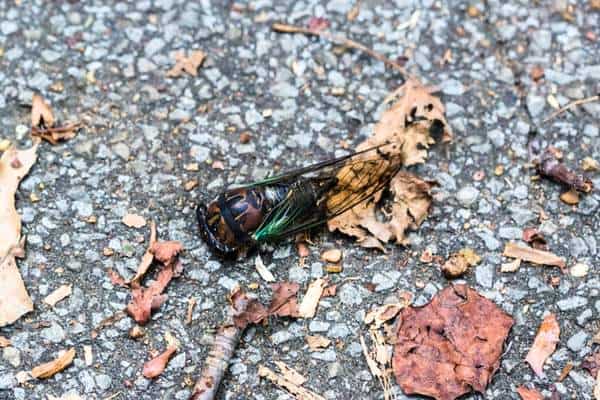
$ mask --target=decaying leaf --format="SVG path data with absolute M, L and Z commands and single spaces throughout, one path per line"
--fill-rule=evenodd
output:
M 168 362 L 172 356 L 177 350 L 177 347 L 173 346 L 169 346 L 165 351 L 156 357 L 148 361 L 144 365 L 142 374 L 145 378 L 151 379 L 155 378 L 162 374 L 166 367 Z
M 268 308 L 264 306 L 256 299 L 250 298 L 238 288 L 237 290 L 233 290 L 229 298 L 233 310 L 244 310 L 240 312 L 234 312 L 232 316 L 235 326 L 242 329 L 249 324 L 258 324 L 270 316 L 273 315 L 284 317 L 288 316 L 295 317 L 299 316 L 298 306 L 296 296 L 300 286 L 294 282 L 278 282 L 271 285 L 273 292 L 270 304 Z
M 255 259 L 255 266 L 256 270 L 263 280 L 267 281 L 268 282 L 275 282 L 275 279 L 273 275 L 267 268 L 264 264 L 260 255 L 257 255 Z
M 384 323 L 396 317 L 399 312 L 405 307 L 409 305 L 408 300 L 407 302 L 388 304 L 382 306 L 376 307 L 367 313 L 364 318 L 364 322 L 368 325 L 373 324 L 375 328 L 379 328 Z
M 11 147 L 5 151 L 0 159 L 0 236 L 3 240 L 0 240 L 0 327 L 12 323 L 26 313 L 33 310 L 33 304 L 28 294 L 17 266 L 15 256 L 19 253 L 23 254 L 23 245 L 21 235 L 21 218 L 15 209 L 15 195 L 20 182 L 26 176 L 36 160 L 38 143 L 35 143 L 30 149 L 21 150 Z
M 184 249 L 181 243 L 176 241 L 156 242 L 154 237 L 152 237 L 150 246 L 143 259 L 137 274 L 131 282 L 132 292 L 132 299 L 125 310 L 134 320 L 140 324 L 145 324 L 150 318 L 152 311 L 156 310 L 166 301 L 167 297 L 163 292 L 171 280 L 175 277 L 179 276 L 182 267 L 177 258 L 178 254 Z M 141 286 L 139 280 L 145 273 L 153 260 L 151 259 L 156 259 L 161 264 L 161 268 L 155 280 L 146 288 Z M 152 223 L 152 231 L 154 236 L 155 228 Z M 150 254 L 152 258 L 146 258 L 146 254 Z M 150 264 L 146 264 L 149 259 Z
M 459 277 L 465 273 L 468 269 L 470 267 L 477 265 L 481 260 L 480 256 L 477 255 L 472 249 L 468 248 L 464 248 L 458 252 L 451 255 L 447 261 L 441 267 L 442 271 L 447 278 L 451 279 Z
M 526 388 L 525 386 L 520 386 L 517 388 L 517 392 L 520 396 L 522 400 L 544 400 L 544 398 L 538 390 Z
M 274 363 L 279 369 L 282 373 L 283 378 L 299 386 L 303 385 L 307 380 L 305 377 L 292 368 L 280 361 L 274 361 Z
M 513 272 L 517 271 L 520 267 L 521 263 L 521 259 L 517 258 L 510 262 L 501 264 L 501 272 Z
M 386 344 L 381 333 L 375 329 L 370 329 L 371 342 L 373 343 L 373 349 L 368 348 L 362 335 L 359 337 L 362 349 L 368 366 L 371 373 L 378 381 L 384 392 L 384 399 L 388 400 L 392 398 L 392 391 L 391 378 L 392 370 L 389 366 L 392 359 L 392 355 L 391 346 Z
M 338 263 L 341 261 L 342 257 L 342 251 L 338 249 L 328 249 L 321 254 L 321 259 L 326 262 L 331 263 Z
M 325 279 L 321 278 L 318 278 L 310 284 L 305 295 L 300 304 L 299 309 L 299 316 L 303 318 L 313 318 L 315 314 L 324 289 L 327 283 Z
M 285 389 L 293 395 L 299 400 L 325 400 L 323 397 L 307 389 L 288 380 L 283 376 L 276 373 L 270 369 L 264 366 L 260 366 L 258 370 L 259 376 L 264 378 L 270 381 L 276 385 L 281 387 Z
M 167 77 L 177 77 L 181 76 L 184 72 L 192 76 L 197 76 L 197 71 L 204 61 L 206 57 L 206 55 L 203 51 L 198 50 L 192 51 L 187 58 L 184 51 L 180 51 L 176 52 L 174 56 L 176 63 L 167 73 Z
M 52 127 L 55 121 L 54 116 L 52 110 L 48 104 L 40 94 L 34 93 L 32 99 L 31 122 L 31 127 L 41 127 L 39 126 Z
M 596 351 L 596 352 L 592 354 L 587 356 L 581 364 L 581 367 L 589 372 L 592 377 L 596 377 L 600 369 L 600 351 Z
M 72 291 L 72 284 L 62 285 L 47 296 L 42 300 L 47 304 L 53 307 L 60 301 L 67 297 L 71 295 Z
M 49 362 L 40 365 L 35 367 L 31 371 L 31 375 L 35 378 L 41 379 L 45 379 L 51 377 L 57 373 L 63 370 L 71 364 L 75 356 L 76 352 L 74 348 L 72 348 L 67 351 L 62 352 L 57 358 Z
M 538 377 L 545 377 L 543 370 L 543 366 L 546 360 L 554 351 L 559 341 L 560 329 L 558 322 L 554 314 L 549 314 L 543 319 L 533 344 L 526 357 L 526 360 Z
M 523 230 L 523 234 L 522 236 L 523 240 L 529 244 L 534 248 L 541 250 L 547 250 L 547 242 L 545 238 L 542 233 L 538 231 L 538 229 L 529 227 Z
M 407 307 L 401 311 L 393 360 L 393 367 L 397 382 L 406 394 L 420 394 L 430 396 L 440 400 L 454 399 L 472 390 L 483 392 L 499 366 L 504 343 L 514 320 L 492 302 L 465 285 L 453 285 L 442 290 L 427 305 L 420 307 Z
M 510 242 L 506 244 L 503 254 L 504 256 L 518 259 L 540 265 L 556 266 L 562 269 L 566 268 L 566 263 L 564 259 L 550 252 L 521 245 L 513 242 Z
M 355 149 L 359 151 L 386 143 L 391 143 L 395 145 L 383 148 L 391 155 L 399 156 L 405 166 L 423 163 L 427 156 L 427 148 L 436 141 L 433 137 L 439 137 L 443 142 L 452 139 L 452 133 L 444 116 L 444 106 L 438 98 L 432 95 L 433 90 L 424 86 L 412 77 L 384 101 L 391 104 L 390 108 L 384 112 L 370 137 Z M 392 197 L 388 213 L 381 209 L 382 190 L 370 199 L 359 204 L 345 213 L 328 221 L 328 227 L 330 231 L 338 230 L 348 235 L 356 237 L 361 246 L 383 249 L 383 244 L 392 240 L 401 244 L 407 244 L 405 233 L 408 229 L 416 229 L 427 216 L 431 200 L 429 192 L 432 185 L 406 172 L 399 172 L 390 182 L 389 187 Z M 343 180 L 345 176 L 352 176 L 343 167 L 338 176 Z M 378 213 L 387 214 L 386 221 L 379 219 Z M 336 198 L 331 198 L 327 202 L 335 202 Z
M 273 283 L 271 287 L 273 291 L 271 302 L 268 309 L 268 313 L 271 315 L 276 315 L 282 317 L 299 317 L 299 308 L 296 296 L 300 286 L 294 282 L 280 282 L 278 283 Z
M 578 192 L 574 189 L 570 189 L 570 190 L 563 192 L 559 197 L 562 202 L 568 205 L 575 205 L 579 204 L 580 200 L 580 196 Z
M 317 350 L 328 347 L 331 343 L 331 340 L 323 336 L 319 335 L 307 335 L 305 338 L 310 349 L 314 351 L 315 350 Z
M 129 227 L 138 228 L 144 227 L 146 225 L 146 221 L 144 217 L 136 214 L 128 213 L 123 216 L 122 221 L 123 224 Z

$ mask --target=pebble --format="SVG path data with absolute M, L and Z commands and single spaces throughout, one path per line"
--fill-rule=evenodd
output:
M 375 274 L 371 282 L 376 285 L 375 290 L 377 292 L 379 292 L 393 288 L 395 286 L 401 275 L 399 271 L 389 271 L 391 272 L 377 273 Z
M 311 357 L 315 359 L 328 362 L 332 362 L 336 361 L 337 357 L 335 351 L 331 349 L 327 349 L 327 350 L 319 352 L 313 352 L 311 353 Z
M 290 332 L 286 330 L 282 330 L 275 333 L 270 337 L 271 341 L 276 345 L 278 345 L 293 339 L 294 337 Z
M 574 296 L 559 301 L 558 300 L 557 305 L 561 311 L 566 311 L 571 310 L 585 306 L 588 302 L 587 298 L 579 296 Z
M 328 337 L 337 338 L 343 338 L 347 337 L 351 333 L 346 324 L 342 323 L 337 323 L 339 324 L 334 324 L 329 330 L 327 334 Z
M 45 339 L 53 343 L 61 343 L 65 339 L 66 335 L 64 330 L 61 325 L 53 321 L 50 326 L 51 327 L 46 328 L 41 331 L 41 336 Z
M 579 331 L 568 339 L 567 344 L 567 346 L 571 351 L 576 352 L 580 351 L 586 344 L 586 342 L 589 336 L 586 332 L 582 331 Z
M 353 305 L 358 305 L 362 304 L 363 299 L 360 291 L 354 284 L 348 283 L 343 286 L 339 291 L 339 296 L 341 303 L 348 306 Z
M 526 100 L 527 106 L 530 112 L 533 117 L 537 117 L 541 115 L 546 105 L 546 101 L 544 97 L 538 96 L 532 93 L 528 93 Z
M 1 373 L 0 376 L 0 390 L 5 390 L 13 388 L 17 384 L 16 380 L 13 375 L 14 374 L 10 372 L 8 373 Z
M 489 264 L 481 264 L 476 267 L 475 271 L 475 275 L 477 283 L 483 287 L 490 288 L 493 286 L 494 271 L 495 269 L 493 265 Z
M 457 191 L 456 198 L 463 207 L 468 207 L 474 203 L 477 199 L 479 195 L 479 191 L 475 187 L 471 186 L 466 186 Z
M 325 332 L 329 330 L 330 324 L 329 322 L 320 321 L 316 320 L 312 320 L 309 325 L 309 328 L 310 332 Z
M 459 96 L 465 93 L 465 88 L 461 82 L 455 79 L 450 79 L 443 82 L 442 83 L 441 88 L 443 93 L 448 95 L 455 96 Z
M 3 356 L 4 360 L 5 360 L 14 367 L 18 367 L 21 363 L 21 358 L 19 350 L 13 347 L 7 347 L 3 349 Z

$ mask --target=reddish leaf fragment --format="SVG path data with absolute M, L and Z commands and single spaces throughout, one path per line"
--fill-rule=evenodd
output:
M 314 16 L 309 19 L 308 24 L 308 29 L 314 32 L 319 32 L 325 30 L 330 27 L 330 22 L 328 19 L 321 17 L 314 17 Z
M 116 271 L 110 268 L 107 272 L 108 275 L 112 285 L 115 286 L 127 287 L 127 285 L 125 279 Z
M 520 396 L 522 400 L 544 400 L 544 398 L 538 390 L 526 388 L 525 386 L 521 386 L 517 388 L 517 392 Z
M 581 365 L 582 368 L 587 370 L 591 375 L 592 377 L 596 378 L 600 369 L 600 351 L 596 351 L 596 352 L 592 354 L 585 358 Z
M 541 233 L 535 228 L 531 227 L 524 229 L 522 237 L 524 241 L 530 244 L 533 248 L 541 250 L 547 250 L 547 242 L 542 233 Z
M 563 164 L 557 151 L 552 147 L 548 147 L 539 157 L 536 167 L 539 174 L 561 184 L 578 191 L 588 193 L 593 190 L 593 184 L 591 180 L 584 175 L 576 173 Z
M 272 284 L 271 286 L 273 293 L 272 299 L 269 308 L 269 314 L 283 317 L 287 316 L 294 317 L 298 317 L 298 305 L 296 296 L 299 289 L 298 283 L 292 282 L 281 282 Z
M 327 286 L 325 289 L 324 289 L 321 297 L 332 297 L 336 296 L 337 290 L 337 285 L 335 284 Z
M 543 319 L 533 344 L 526 357 L 526 360 L 538 377 L 545 377 L 543 370 L 543 365 L 546 360 L 554 351 L 559 340 L 560 328 L 555 315 L 553 314 L 549 314 Z
M 168 296 L 161 294 L 174 276 L 174 271 L 173 266 L 166 266 L 159 272 L 156 280 L 147 288 L 141 287 L 136 282 L 132 290 L 132 299 L 126 309 L 127 313 L 137 322 L 140 324 L 146 324 L 150 318 L 152 312 L 160 307 L 166 300 Z
M 398 383 L 406 394 L 420 394 L 430 396 L 440 400 L 452 400 L 472 390 L 483 392 L 499 366 L 504 343 L 514 320 L 491 301 L 478 294 L 475 290 L 461 284 L 447 287 L 436 295 L 429 304 L 421 307 L 409 307 L 401 310 L 392 366 Z
M 173 354 L 177 351 L 177 347 L 171 346 L 158 356 L 148 361 L 144 364 L 143 371 L 143 376 L 149 379 L 155 378 L 162 374 L 166 367 L 169 360 Z
M 178 241 L 162 241 L 160 242 L 156 242 L 151 245 L 150 250 L 153 254 L 155 259 L 162 263 L 166 265 L 173 265 L 177 256 L 183 249 L 182 244 Z

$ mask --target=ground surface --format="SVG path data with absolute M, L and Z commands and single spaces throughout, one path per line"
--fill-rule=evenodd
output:
M 228 290 L 235 283 L 261 282 L 250 260 L 225 264 L 210 255 L 197 235 L 194 206 L 231 182 L 265 175 L 278 162 L 284 169 L 333 155 L 342 140 L 355 144 L 368 135 L 379 114 L 383 97 L 402 82 L 400 76 L 367 57 L 306 36 L 275 34 L 268 26 L 276 20 L 303 25 L 311 15 L 330 19 L 332 28 L 393 58 L 406 57 L 406 66 L 427 83 L 439 85 L 456 138 L 452 145 L 434 149 L 428 162 L 414 171 L 441 184 L 430 218 L 411 237 L 411 248 L 389 246 L 387 255 L 357 248 L 347 236 L 320 232 L 304 269 L 291 242 L 261 252 L 278 280 L 294 280 L 304 285 L 324 272 L 318 253 L 333 246 L 344 250 L 344 271 L 330 276 L 334 283 L 356 277 L 342 286 L 337 296 L 323 301 L 314 320 L 275 320 L 268 326 L 248 330 L 221 389 L 219 399 L 286 399 L 288 395 L 257 377 L 257 366 L 279 359 L 308 376 L 308 387 L 330 399 L 382 398 L 382 392 L 369 373 L 358 343 L 364 311 L 408 289 L 420 305 L 448 283 L 437 267 L 418 261 L 425 248 L 443 256 L 470 245 L 484 260 L 465 280 L 509 312 L 516 320 L 501 367 L 483 398 L 516 399 L 515 386 L 532 382 L 547 395 L 556 390 L 562 398 L 591 399 L 592 379 L 577 365 L 592 348 L 589 340 L 597 332 L 600 307 L 598 193 L 585 197 L 575 209 L 558 201 L 560 187 L 547 181 L 531 181 L 526 148 L 529 130 L 537 127 L 544 142 L 563 148 L 567 162 L 575 167 L 586 155 L 600 160 L 599 103 L 591 103 L 546 125 L 540 121 L 553 111 L 546 99 L 552 93 L 560 104 L 600 92 L 600 14 L 585 1 L 475 2 L 469 16 L 467 1 L 363 1 L 356 21 L 346 20 L 353 1 L 251 2 L 249 7 L 225 1 L 0 1 L 0 103 L 1 137 L 27 145 L 31 92 L 39 90 L 65 119 L 82 119 L 86 126 L 75 139 L 57 146 L 42 145 L 39 161 L 22 185 L 18 201 L 28 239 L 27 256 L 19 265 L 37 310 L 0 333 L 11 338 L 17 351 L 5 351 L 0 359 L 0 399 L 40 399 L 73 391 L 97 400 L 119 393 L 118 399 L 186 399 L 190 381 L 205 356 L 213 330 L 219 323 Z M 169 299 L 148 325 L 146 340 L 137 343 L 126 336 L 132 323 L 127 317 L 91 339 L 91 328 L 128 303 L 128 291 L 111 285 L 106 271 L 111 267 L 130 277 L 146 245 L 136 240 L 149 230 L 128 228 L 119 221 L 128 210 L 157 221 L 160 238 L 181 240 L 187 249 L 183 257 L 186 274 L 168 287 Z M 592 267 L 585 278 L 576 278 L 553 269 L 523 265 L 517 273 L 499 273 L 504 242 L 520 238 L 524 227 L 538 226 L 539 209 L 549 216 L 541 225 L 552 250 L 568 259 L 569 266 L 581 261 Z M 523 361 L 545 311 L 558 313 L 562 339 L 550 362 L 546 379 L 538 379 Z M 23 387 L 17 386 L 14 374 L 50 359 L 66 345 L 79 349 L 74 365 L 51 379 Z M 169 330 L 181 340 L 183 349 L 160 378 L 151 382 L 140 375 L 150 349 L 164 349 L 164 333 Z M 166 78 L 175 50 L 203 49 L 209 57 L 197 77 Z M 41 304 L 42 297 L 63 283 L 74 283 L 74 293 L 53 310 Z M 326 351 L 310 353 L 303 336 L 318 332 L 340 343 Z M 190 327 L 183 323 L 189 297 L 198 301 Z M 83 360 L 82 345 L 93 347 L 94 363 L 88 367 Z M 534 83 L 529 73 L 536 64 L 544 68 L 546 77 Z M 563 383 L 556 383 L 561 370 L 570 361 L 576 366 Z M 197 178 L 200 185 L 188 193 L 183 184 Z M 241 131 L 252 135 L 247 145 L 238 143 Z M 199 172 L 184 170 L 184 164 L 199 163 Z M 560 276 L 559 287 L 549 286 L 549 278 Z M 269 292 L 262 283 L 256 292 L 265 297 Z M 332 96 L 332 88 L 344 88 L 342 96 Z M 116 251 L 111 257 L 102 254 L 106 246 Z M 501 177 L 493 173 L 497 165 L 505 167 Z M 416 25 L 405 27 L 417 10 Z M 210 167 L 218 159 L 225 170 Z M 569 3 L 570 15 L 561 13 Z M 33 192 L 41 201 L 30 201 Z

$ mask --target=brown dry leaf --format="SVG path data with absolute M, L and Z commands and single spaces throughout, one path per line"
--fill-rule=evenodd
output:
M 285 389 L 293 395 L 299 400 L 325 400 L 323 397 L 309 390 L 293 383 L 268 368 L 264 366 L 260 366 L 258 370 L 259 376 L 264 378 L 270 381 L 276 385 L 281 387 Z
M 281 282 L 277 283 L 273 283 L 271 287 L 273 291 L 272 299 L 267 312 L 270 315 L 274 315 L 282 317 L 290 316 L 291 317 L 299 317 L 299 312 L 298 305 L 296 296 L 299 289 L 298 283 L 292 282 Z
M 543 319 L 533 344 L 526 357 L 526 360 L 534 371 L 538 377 L 545 377 L 543 370 L 543 365 L 546 360 L 554 351 L 559 341 L 560 332 L 560 328 L 555 315 L 553 314 L 549 314 Z
M 556 266 L 562 269 L 566 268 L 566 263 L 564 259 L 550 252 L 536 249 L 511 242 L 507 243 L 503 252 L 503 255 L 507 257 L 514 258 L 540 265 Z
M 63 285 L 58 288 L 44 298 L 43 302 L 53 307 L 59 302 L 65 298 L 71 295 L 72 291 L 72 284 Z
M 590 157 L 586 157 L 582 160 L 581 165 L 583 170 L 586 171 L 600 171 L 600 163 L 596 160 Z
M 7 347 L 11 345 L 11 340 L 3 336 L 0 336 L 0 348 L 2 348 Z
M 15 256 L 19 253 L 23 254 L 23 245 L 21 235 L 21 218 L 15 209 L 15 195 L 20 182 L 27 174 L 36 161 L 38 143 L 36 142 L 30 149 L 21 150 L 11 147 L 5 151 L 0 159 L 0 236 L 3 240 L 0 240 L 0 327 L 12 323 L 24 314 L 33 310 L 33 304 L 27 292 L 16 263 Z
M 38 137 L 48 142 L 53 145 L 57 144 L 61 141 L 65 141 L 73 138 L 76 136 L 76 132 L 80 129 L 81 125 L 80 123 L 66 123 L 65 125 L 56 127 L 43 127 L 45 128 L 32 127 L 31 131 L 32 137 Z
M 340 262 L 342 258 L 342 251 L 338 249 L 331 249 L 324 251 L 321 255 L 321 260 L 322 260 L 329 263 L 333 263 L 335 264 Z
M 53 113 L 51 108 L 41 95 L 34 93 L 32 99 L 31 122 L 31 126 L 35 128 L 42 126 L 48 127 L 52 127 L 55 121 Z
M 302 318 L 313 318 L 315 314 L 324 289 L 327 283 L 325 279 L 321 278 L 318 278 L 310 284 L 305 295 L 300 304 L 299 309 L 299 316 Z
M 306 378 L 295 370 L 289 367 L 281 361 L 274 361 L 274 364 L 278 367 L 282 374 L 283 378 L 299 386 L 303 385 L 307 380 Z
M 115 286 L 127 287 L 127 284 L 124 278 L 116 271 L 112 269 L 108 269 L 107 272 L 108 275 L 112 285 Z
M 138 228 L 144 227 L 146 225 L 146 221 L 144 217 L 136 214 L 128 213 L 122 217 L 122 223 L 129 227 Z
M 76 353 L 75 348 L 72 348 L 67 351 L 62 352 L 57 358 L 49 362 L 45 363 L 33 368 L 31 371 L 31 375 L 35 378 L 41 379 L 45 379 L 51 377 L 57 373 L 63 370 L 71 364 L 74 358 Z
M 547 242 L 545 238 L 542 233 L 535 228 L 530 227 L 523 230 L 522 239 L 529 244 L 534 248 L 541 250 L 547 250 Z
M 159 242 L 155 242 L 151 245 L 150 250 L 154 256 L 155 259 L 159 262 L 166 265 L 174 265 L 179 254 L 184 249 L 182 244 L 178 241 L 161 241 Z
M 145 378 L 151 379 L 155 378 L 162 374 L 166 367 L 169 361 L 173 354 L 177 351 L 177 347 L 173 346 L 169 346 L 165 351 L 156 357 L 148 361 L 144 364 L 142 373 Z
M 582 368 L 587 370 L 590 374 L 593 377 L 597 376 L 598 372 L 600 372 L 600 351 L 596 351 L 596 352 L 590 355 L 585 358 L 581 365 Z
M 472 249 L 468 248 L 464 248 L 457 253 L 452 254 L 449 258 L 444 264 L 441 268 L 442 271 L 446 277 L 446 278 L 451 279 L 459 277 L 465 273 L 469 268 L 478 264 L 481 260 L 480 256 L 477 255 Z
M 445 288 L 435 296 L 429 304 L 421 307 L 407 307 L 401 311 L 394 352 L 393 367 L 397 382 L 406 394 L 420 394 L 430 396 L 440 400 L 454 399 L 472 390 L 483 392 L 499 366 L 505 340 L 514 322 L 512 318 L 492 302 L 465 285 L 454 285 Z
M 331 343 L 331 340 L 323 336 L 319 335 L 307 335 L 305 338 L 310 349 L 314 351 L 315 350 L 317 350 L 328 347 Z
M 192 76 L 197 76 L 197 71 L 204 61 L 206 57 L 206 55 L 203 51 L 197 50 L 190 53 L 189 57 L 186 57 L 184 51 L 180 51 L 176 52 L 174 56 L 176 63 L 167 73 L 167 77 L 177 77 L 181 76 L 184 72 Z
M 578 192 L 574 189 L 571 189 L 567 191 L 562 193 L 559 198 L 564 203 L 568 205 L 575 205 L 579 204 L 580 200 L 580 196 Z
M 517 388 L 517 392 L 520 396 L 522 400 L 544 400 L 544 398 L 538 390 L 526 388 L 525 386 L 520 386 Z
M 126 283 L 134 283 L 139 281 L 145 274 L 148 270 L 153 261 L 154 257 L 152 250 L 153 245 L 156 241 L 156 225 L 154 221 L 151 221 L 150 226 L 150 241 L 147 249 L 141 260 L 136 273 L 134 277 Z
M 357 146 L 356 151 L 363 150 L 386 143 L 393 143 L 391 150 L 387 150 L 390 155 L 398 157 L 405 166 L 423 163 L 427 156 L 427 148 L 436 141 L 432 136 L 439 136 L 442 141 L 449 141 L 453 135 L 444 116 L 444 106 L 438 98 L 432 95 L 433 89 L 425 87 L 415 79 L 411 78 L 398 89 L 389 95 L 385 102 L 392 105 L 384 113 L 368 139 Z M 405 172 L 399 172 L 390 182 L 389 187 L 393 196 L 387 221 L 382 222 L 376 217 L 382 191 L 378 192 L 369 201 L 364 201 L 345 213 L 328 221 L 328 227 L 330 231 L 338 230 L 348 235 L 356 237 L 361 246 L 383 250 L 383 244 L 393 240 L 400 244 L 407 244 L 405 233 L 407 229 L 416 229 L 427 216 L 431 200 L 429 193 L 431 184 Z M 343 167 L 338 176 L 352 176 Z M 333 195 L 327 202 L 335 204 L 338 199 Z M 347 196 L 343 191 L 337 196 Z

